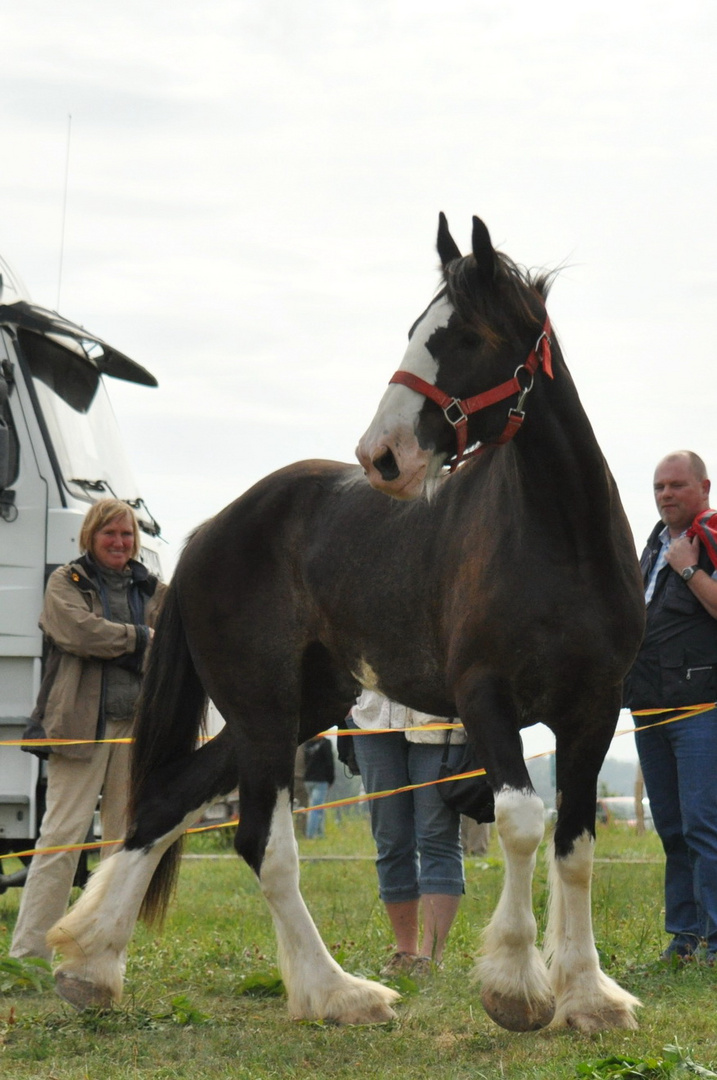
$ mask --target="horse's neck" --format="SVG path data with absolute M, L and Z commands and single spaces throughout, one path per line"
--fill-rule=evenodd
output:
M 530 413 L 514 445 L 529 498 L 581 531 L 588 527 L 594 536 L 602 537 L 611 526 L 615 507 L 615 490 L 614 483 L 571 378 L 561 361 L 556 367 L 555 383 L 549 383 L 546 378 L 528 406 Z

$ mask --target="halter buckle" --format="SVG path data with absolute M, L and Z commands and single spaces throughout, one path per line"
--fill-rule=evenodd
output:
M 453 398 L 449 404 L 443 409 L 443 413 L 447 421 L 455 428 L 460 424 L 467 422 L 467 415 L 463 409 L 462 405 L 459 399 Z M 450 414 L 453 409 L 453 415 Z

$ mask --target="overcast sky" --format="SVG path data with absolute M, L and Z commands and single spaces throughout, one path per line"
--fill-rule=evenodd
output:
M 473 212 L 484 218 L 496 245 L 527 267 L 562 267 L 548 307 L 576 384 L 620 488 L 639 547 L 655 520 L 650 481 L 657 458 L 683 445 L 701 452 L 717 475 L 714 420 L 710 420 L 715 366 L 717 7 L 711 0 L 590 0 L 569 6 L 562 0 L 340 0 L 207 0 L 123 0 L 122 5 L 93 0 L 0 0 L 2 39 L 0 252 L 24 279 L 33 299 L 82 324 L 153 371 L 161 384 L 156 391 L 113 382 L 109 387 L 140 486 L 169 543 L 169 569 L 185 534 L 269 471 L 300 458 L 321 457 L 348 460 L 403 352 L 408 328 L 430 299 L 438 280 L 435 235 L 439 209 L 445 211 L 458 244 L 467 250 Z

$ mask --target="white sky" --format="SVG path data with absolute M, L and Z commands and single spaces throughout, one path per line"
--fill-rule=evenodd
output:
M 562 0 L 341 0 L 261 0 L 106 2 L 99 0 L 0 0 L 2 39 L 0 252 L 25 280 L 33 299 L 84 325 L 150 369 L 160 380 L 158 391 L 111 382 L 110 391 L 146 501 L 169 539 L 168 569 L 185 534 L 269 471 L 303 457 L 348 460 L 403 352 L 407 330 L 437 286 L 435 235 L 438 211 L 445 210 L 459 247 L 468 248 L 472 213 L 485 218 L 495 244 L 525 266 L 563 266 L 548 307 L 579 391 L 620 488 L 639 546 L 654 522 L 651 481 L 655 461 L 670 449 L 689 445 L 716 467 L 714 424 L 707 419 L 713 398 L 715 255 L 717 5 L 710 0 L 588 0 L 568 7 Z M 68 128 L 71 134 L 61 283 L 59 273 Z

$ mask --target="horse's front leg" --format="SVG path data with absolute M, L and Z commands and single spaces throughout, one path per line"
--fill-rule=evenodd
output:
M 589 1034 L 617 1028 L 634 1029 L 638 1027 L 633 1010 L 641 1002 L 601 971 L 593 936 L 591 912 L 591 883 L 594 840 L 586 831 L 575 841 L 571 852 L 564 856 L 557 856 L 552 845 L 550 875 L 551 881 L 549 918 L 544 951 L 550 962 L 551 981 L 557 1002 L 554 1026 L 568 1026 Z
M 524 1031 L 542 1028 L 551 1022 L 554 1011 L 554 998 L 545 964 L 536 946 L 537 927 L 532 908 L 532 881 L 537 851 L 544 832 L 544 810 L 542 802 L 533 789 L 524 760 L 516 711 L 510 690 L 498 680 L 479 676 L 473 682 L 463 679 L 463 692 L 456 695 L 459 713 L 484 763 L 495 797 L 496 828 L 504 855 L 505 874 L 502 894 L 492 918 L 483 935 L 483 946 L 476 970 L 481 986 L 481 1000 L 488 1015 L 498 1024 L 510 1030 Z
M 241 826 L 237 838 L 237 848 L 258 873 L 261 889 L 270 909 L 277 936 L 279 966 L 286 990 L 290 1015 L 296 1019 L 320 1019 L 349 1024 L 381 1023 L 396 1017 L 391 1005 L 399 996 L 395 991 L 381 984 L 356 977 L 344 972 L 327 951 L 300 893 L 298 851 L 293 828 L 289 792 L 284 788 L 278 792 L 263 856 L 257 859 L 257 851 L 250 842 L 243 841 Z M 242 799 L 242 818 L 250 816 L 245 811 L 246 802 Z
M 593 936 L 591 898 L 597 777 L 612 734 L 611 726 L 601 735 L 601 719 L 618 713 L 611 701 L 598 715 L 600 719 L 592 728 L 589 723 L 590 709 L 584 708 L 585 723 L 580 733 L 571 732 L 570 736 L 558 736 L 556 752 L 556 774 L 559 812 L 550 855 L 550 900 L 544 952 L 550 964 L 551 981 L 557 1002 L 554 1026 L 568 1026 L 589 1033 L 617 1028 L 636 1029 L 634 1010 L 641 1002 L 602 972 Z
M 496 825 L 505 861 L 505 875 L 503 889 L 497 908 L 483 935 L 483 951 L 476 968 L 481 982 L 481 999 L 486 1012 L 496 1023 L 510 1030 L 523 1031 L 543 1028 L 552 1021 L 554 1010 L 554 997 L 545 965 L 535 943 L 537 929 L 532 907 L 532 881 L 538 847 L 543 837 L 544 825 L 544 804 L 530 787 L 519 790 L 505 786 L 497 794 L 495 800 Z

